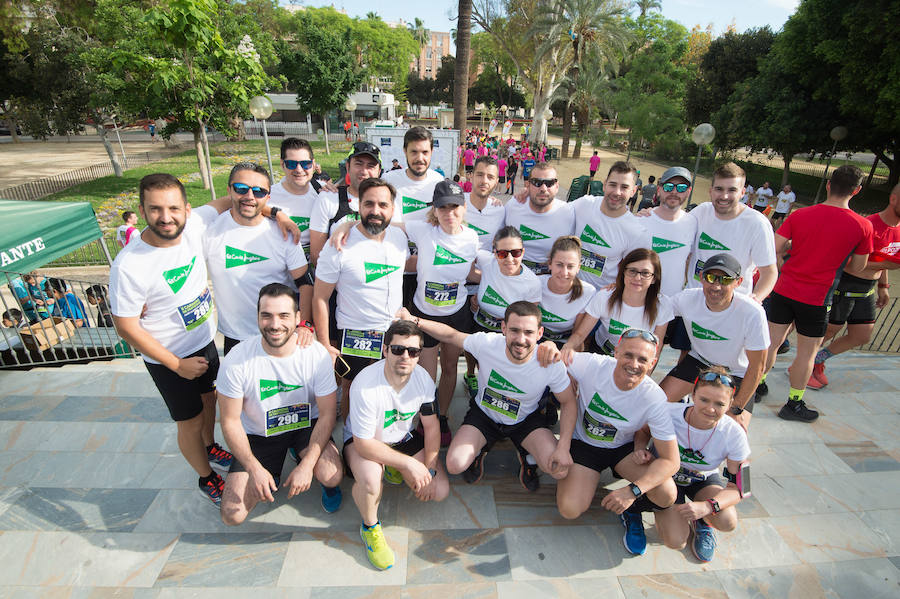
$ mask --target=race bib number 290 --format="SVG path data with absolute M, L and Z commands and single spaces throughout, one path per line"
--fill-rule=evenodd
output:
M 266 437 L 290 431 L 310 427 L 310 404 L 306 403 L 302 403 L 289 406 L 285 406 L 268 410 L 266 414 Z
M 343 334 L 341 349 L 341 354 L 366 358 L 377 359 L 381 359 L 382 355 L 383 336 L 383 332 L 378 330 L 362 330 L 346 329 Z
M 198 327 L 209 317 L 212 306 L 212 295 L 207 287 L 200 296 L 188 303 L 178 307 L 179 314 L 186 330 L 190 331 Z

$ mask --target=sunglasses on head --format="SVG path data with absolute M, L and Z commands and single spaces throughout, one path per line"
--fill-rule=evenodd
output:
M 423 348 L 417 347 L 410 347 L 401 345 L 397 345 L 391 344 L 389 348 L 392 354 L 396 356 L 401 356 L 404 352 L 408 352 L 410 358 L 417 358 L 420 354 Z
M 709 283 L 712 284 L 719 283 L 723 285 L 729 285 L 736 281 L 736 278 L 731 276 L 725 275 L 716 275 L 710 272 L 703 274 L 703 278 Z
M 678 183 L 678 184 L 667 182 L 662 185 L 663 191 L 670 192 L 674 190 L 680 193 L 687 191 L 690 187 L 689 184 L 683 183 Z
M 524 249 L 519 247 L 518 249 L 514 249 L 506 250 L 496 249 L 495 252 L 496 256 L 500 259 L 506 259 L 510 254 L 514 258 L 518 258 L 522 256 Z
M 620 340 L 640 337 L 641 338 L 656 345 L 659 345 L 659 341 L 656 335 L 651 332 L 639 329 L 628 329 L 622 333 Z
M 695 381 L 695 387 L 698 381 L 713 382 L 717 381 L 723 385 L 727 386 L 733 389 L 736 388 L 735 382 L 731 376 L 713 372 L 706 372 L 699 375 Z
M 363 153 L 371 153 L 377 156 L 381 153 L 378 147 L 368 142 L 355 142 L 352 147 L 352 154 Z
M 283 162 L 285 166 L 288 170 L 296 170 L 298 166 L 305 170 L 312 168 L 313 164 L 313 160 L 284 160 Z
M 241 183 L 232 183 L 231 187 L 234 192 L 240 195 L 244 195 L 251 191 L 252 191 L 254 198 L 261 199 L 265 197 L 269 194 L 269 190 L 262 187 L 251 186 Z
M 536 187 L 540 187 L 544 186 L 548 188 L 554 186 L 558 182 L 558 178 L 544 179 L 540 179 L 531 177 L 533 178 L 529 178 L 529 183 Z

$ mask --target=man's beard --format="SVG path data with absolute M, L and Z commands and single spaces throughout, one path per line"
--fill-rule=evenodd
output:
M 390 219 L 383 219 L 382 217 L 368 216 L 362 219 L 362 224 L 366 231 L 371 235 L 376 235 L 384 231 L 390 223 Z

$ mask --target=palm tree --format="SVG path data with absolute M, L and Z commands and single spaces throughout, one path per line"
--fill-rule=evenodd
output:
M 662 7 L 661 0 L 633 0 L 634 7 L 639 9 L 640 13 L 639 17 L 644 17 L 650 11 L 655 9 L 661 11 Z
M 575 147 L 573 151 L 572 158 L 576 159 L 580 157 L 582 141 L 596 109 L 601 108 L 609 113 L 610 97 L 611 92 L 609 75 L 614 72 L 617 65 L 613 62 L 606 59 L 597 48 L 593 48 L 583 57 L 582 68 L 574 72 L 574 79 L 568 82 L 574 90 L 570 98 L 577 124 Z
M 454 128 L 463 133 L 466 127 L 470 52 L 472 12 L 472 0 L 458 0 L 458 12 L 455 79 L 453 92 L 454 108 Z
M 418 17 L 414 19 L 414 23 L 408 23 L 407 26 L 409 29 L 411 34 L 418 44 L 420 49 L 417 62 L 420 76 L 423 72 L 422 59 L 422 49 L 427 46 L 430 40 L 430 32 L 425 26 L 423 21 Z
M 381 20 L 381 17 L 377 13 L 373 11 L 368 11 L 365 18 L 368 20 Z

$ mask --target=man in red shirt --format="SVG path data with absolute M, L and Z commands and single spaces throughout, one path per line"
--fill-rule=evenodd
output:
M 871 337 L 876 317 L 876 310 L 884 307 L 890 299 L 889 292 L 888 271 L 900 269 L 900 183 L 892 189 L 887 208 L 866 218 L 873 224 L 873 251 L 865 268 L 860 270 L 853 270 L 848 266 L 844 268 L 839 285 L 834 293 L 835 298 L 829 316 L 829 323 L 825 338 L 834 340 L 816 354 L 813 372 L 807 386 L 813 388 L 821 388 L 829 383 L 825 373 L 825 361 L 833 356 L 868 343 Z M 846 334 L 834 338 L 844 325 L 847 324 Z
M 778 280 L 771 295 L 768 316 L 771 343 L 767 356 L 766 372 L 772 368 L 779 348 L 793 324 L 797 332 L 797 354 L 789 370 L 790 386 L 788 400 L 777 415 L 783 419 L 811 422 L 818 418 L 818 412 L 807 407 L 803 400 L 806 384 L 812 372 L 815 354 L 826 332 L 828 312 L 836 282 L 845 265 L 854 271 L 863 269 L 872 250 L 873 224 L 849 209 L 849 200 L 861 190 L 862 172 L 856 166 L 844 165 L 835 170 L 826 186 L 827 198 L 824 203 L 798 210 L 790 214 L 775 234 L 775 249 L 780 258 L 784 257 L 790 240 L 789 258 L 784 259 Z

